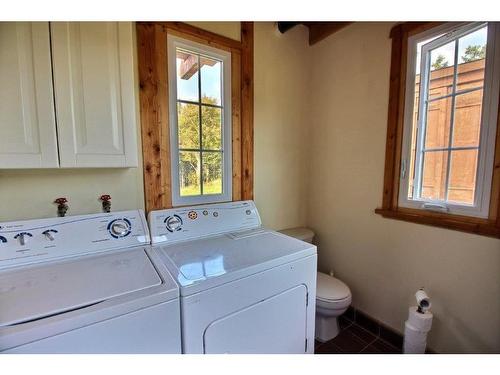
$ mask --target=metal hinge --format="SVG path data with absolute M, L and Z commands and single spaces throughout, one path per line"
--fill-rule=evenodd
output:
M 305 342 L 305 352 L 307 352 L 307 348 L 308 340 L 306 337 Z

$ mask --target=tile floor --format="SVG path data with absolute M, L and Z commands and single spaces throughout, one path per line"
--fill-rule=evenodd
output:
M 315 354 L 394 354 L 401 353 L 401 349 L 397 348 L 356 324 L 347 319 L 343 315 L 339 319 L 339 323 L 341 331 L 338 336 L 328 342 L 322 343 L 316 341 L 315 346 Z

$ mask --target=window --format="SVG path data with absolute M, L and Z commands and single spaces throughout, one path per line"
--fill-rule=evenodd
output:
M 488 211 L 495 138 L 497 103 L 492 103 L 492 73 L 486 69 L 493 70 L 493 47 L 494 27 L 483 23 L 473 23 L 460 26 L 449 26 L 418 35 L 409 40 L 409 56 L 411 79 L 407 82 L 414 82 L 406 99 L 405 133 L 403 140 L 403 151 L 399 202 L 401 206 L 426 209 L 487 218 Z
M 439 25 L 428 23 L 408 23 L 399 25 L 392 30 L 393 44 L 391 71 L 391 81 L 383 207 L 375 211 L 385 216 L 491 235 L 500 236 L 499 203 L 500 177 L 498 169 L 493 167 L 500 161 L 499 138 L 497 134 L 500 70 L 500 28 L 498 23 L 475 22 L 471 23 L 443 23 Z
M 231 183 L 232 156 L 231 151 L 231 56 L 229 52 L 213 48 L 169 35 L 168 40 L 168 49 L 170 128 L 171 169 L 172 181 L 172 202 L 173 206 L 225 201 L 230 201 L 232 196 Z

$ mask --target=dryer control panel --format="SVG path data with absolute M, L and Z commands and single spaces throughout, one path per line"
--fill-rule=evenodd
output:
M 177 208 L 149 212 L 149 219 L 152 241 L 153 244 L 160 243 L 173 243 L 207 236 L 256 228 L 261 226 L 261 220 L 257 209 L 253 201 L 241 201 L 235 202 L 205 205 Z
M 131 247 L 150 243 L 148 226 L 142 210 L 128 211 L 52 218 L 0 223 L 0 269 L 13 266 L 72 256 L 106 251 L 114 249 Z

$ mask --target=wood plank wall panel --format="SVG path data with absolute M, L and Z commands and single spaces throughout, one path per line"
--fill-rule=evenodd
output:
M 138 62 L 139 68 L 140 110 L 142 137 L 145 200 L 146 212 L 171 206 L 170 157 L 168 111 L 167 47 L 166 30 L 162 25 L 137 23 Z
M 253 145 L 254 135 L 253 131 L 254 111 L 254 84 L 253 80 L 254 72 L 254 35 L 253 22 L 241 22 L 242 55 L 242 111 L 241 115 L 242 159 L 243 172 L 242 179 L 242 200 L 253 199 L 254 167 L 253 152 Z

